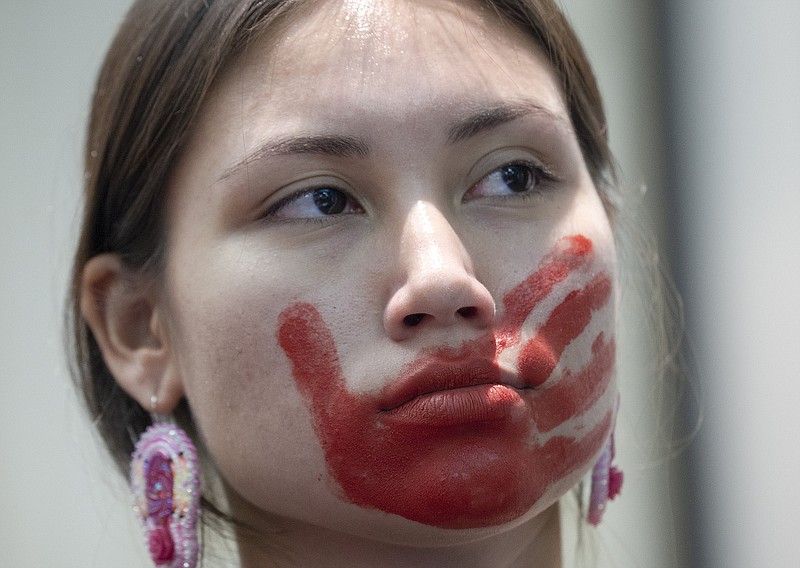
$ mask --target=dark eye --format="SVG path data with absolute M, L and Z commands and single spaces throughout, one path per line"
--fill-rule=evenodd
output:
M 265 217 L 271 219 L 306 219 L 364 212 L 361 206 L 345 192 L 333 187 L 322 187 L 313 189 L 301 191 L 287 197 L 276 204 L 267 211 Z
M 531 193 L 537 190 L 544 179 L 548 179 L 541 167 L 527 163 L 511 163 L 502 166 L 492 171 L 470 188 L 464 198 L 466 200 L 488 197 L 500 197 Z
M 512 164 L 500 168 L 499 173 L 503 182 L 512 192 L 519 193 L 529 190 L 535 182 L 534 175 L 530 168 L 527 166 L 516 164 Z
M 322 188 L 313 190 L 312 195 L 314 203 L 321 213 L 328 215 L 335 215 L 343 212 L 348 202 L 347 196 L 342 192 L 336 189 L 330 188 Z

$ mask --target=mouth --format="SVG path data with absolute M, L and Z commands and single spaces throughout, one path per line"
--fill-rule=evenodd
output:
M 505 377 L 496 363 L 488 358 L 473 358 L 456 362 L 433 359 L 414 362 L 402 372 L 399 378 L 384 389 L 381 395 L 381 421 L 387 425 L 424 425 L 442 427 L 509 420 L 519 416 L 526 406 L 522 396 L 528 386 L 512 384 L 515 377 Z

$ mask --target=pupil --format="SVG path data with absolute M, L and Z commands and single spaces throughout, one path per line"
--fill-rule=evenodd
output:
M 510 165 L 502 168 L 501 173 L 503 181 L 512 191 L 517 193 L 525 191 L 529 189 L 531 174 L 527 167 L 516 165 Z
M 334 215 L 342 212 L 346 205 L 346 198 L 342 192 L 331 188 L 322 188 L 314 191 L 313 198 L 315 204 L 321 212 L 327 215 Z

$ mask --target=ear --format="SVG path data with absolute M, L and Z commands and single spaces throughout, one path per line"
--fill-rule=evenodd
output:
M 107 366 L 121 388 L 141 405 L 145 410 L 165 414 L 171 413 L 185 394 L 178 367 L 176 355 L 171 348 L 157 300 L 156 287 L 141 276 L 126 269 L 118 256 L 111 254 L 103 254 L 91 258 L 84 266 L 81 295 L 81 311 L 97 342 Z M 157 407 L 153 408 L 153 396 L 157 401 Z

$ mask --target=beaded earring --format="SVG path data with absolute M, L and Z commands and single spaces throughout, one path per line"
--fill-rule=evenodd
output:
M 595 526 L 599 525 L 606 508 L 607 503 L 620 494 L 623 481 L 623 474 L 612 462 L 615 456 L 615 444 L 613 430 L 601 452 L 591 474 L 591 486 L 589 502 L 588 519 L 589 523 Z
M 150 555 L 155 566 L 159 568 L 195 568 L 198 560 L 198 548 L 197 525 L 201 493 L 199 467 L 196 450 L 190 439 L 182 429 L 154 415 L 153 423 L 141 436 L 137 442 L 132 457 L 130 475 L 130 485 L 134 500 L 134 508 L 141 521 Z M 151 402 L 154 410 L 157 402 L 154 397 Z

